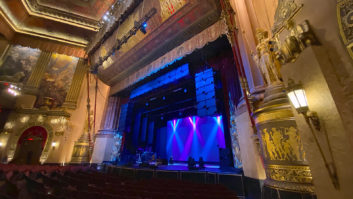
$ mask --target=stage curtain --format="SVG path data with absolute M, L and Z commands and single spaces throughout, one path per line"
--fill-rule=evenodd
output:
M 155 73 L 187 55 L 190 54 L 196 50 L 202 48 L 209 43 L 214 41 L 219 38 L 219 37 L 228 33 L 227 25 L 224 20 L 220 20 L 200 33 L 185 42 L 167 53 L 163 56 L 130 75 L 123 80 L 112 86 L 113 87 L 112 91 L 117 92 L 122 90 Z

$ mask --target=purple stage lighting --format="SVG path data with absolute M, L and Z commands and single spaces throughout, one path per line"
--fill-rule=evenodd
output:
M 219 151 L 217 145 L 221 148 L 225 148 L 225 142 L 223 124 L 222 120 L 222 116 L 210 117 L 202 117 L 194 116 L 190 117 L 168 121 L 167 130 L 167 143 L 166 148 L 168 159 L 171 155 L 174 160 L 181 161 L 187 161 L 188 157 L 191 156 L 197 160 L 201 157 L 203 157 L 204 161 L 211 162 L 219 162 Z

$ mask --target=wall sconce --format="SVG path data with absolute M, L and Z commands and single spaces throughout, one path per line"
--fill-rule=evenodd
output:
M 0 148 L 4 145 L 2 144 L 4 143 L 0 142 Z
M 316 112 L 309 111 L 309 109 L 306 96 L 305 91 L 300 84 L 295 84 L 293 80 L 290 79 L 288 83 L 287 94 L 292 104 L 299 114 L 303 114 L 307 122 L 311 123 L 315 128 L 318 131 L 320 131 L 321 127 L 319 118 Z
M 329 163 L 323 151 L 322 147 L 316 134 L 312 127 L 313 125 L 317 132 L 321 132 L 321 127 L 320 120 L 317 113 L 309 110 L 308 104 L 305 92 L 301 84 L 296 84 L 292 79 L 288 79 L 287 95 L 291 103 L 299 114 L 301 114 L 304 116 L 305 120 L 309 127 L 312 135 L 314 138 L 316 144 L 323 159 L 326 169 L 327 169 L 333 184 L 336 189 L 339 189 L 339 183 L 337 174 L 337 170 L 334 162 L 333 155 L 328 136 L 326 131 L 324 131 L 325 136 L 328 147 L 332 162 Z
M 57 142 L 52 142 L 51 145 L 54 150 L 57 145 Z

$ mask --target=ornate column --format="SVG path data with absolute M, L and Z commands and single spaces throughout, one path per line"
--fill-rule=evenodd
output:
M 270 38 L 267 31 L 259 29 L 255 32 L 259 43 L 256 49 L 256 53 L 254 59 L 261 72 L 266 86 L 263 104 L 258 107 L 254 113 L 255 120 L 257 131 L 261 146 L 267 179 L 265 181 L 265 187 L 263 193 L 264 199 L 273 198 L 272 191 L 282 196 L 282 192 L 287 192 L 286 195 L 291 196 L 306 195 L 310 196 L 314 194 L 314 188 L 312 182 L 312 174 L 307 162 L 301 138 L 298 132 L 297 124 L 295 120 L 293 112 L 282 81 L 282 76 L 280 70 L 282 64 L 295 61 L 295 57 L 299 56 L 300 49 L 294 47 L 305 47 L 310 44 L 314 44 L 313 37 L 309 33 L 308 25 L 305 25 L 305 29 L 299 33 L 303 35 L 296 35 L 296 30 L 301 30 L 299 26 L 294 28 L 288 39 L 287 38 L 281 47 L 276 39 L 277 32 L 273 32 L 274 38 Z M 276 18 L 274 30 L 281 30 L 285 25 L 288 29 L 292 23 L 290 19 L 299 9 L 293 2 L 281 1 L 279 4 L 276 16 L 282 16 L 283 9 L 291 13 L 282 18 Z M 306 43 L 302 43 L 298 38 L 303 39 Z
M 299 136 L 296 122 L 289 102 L 283 87 L 282 83 L 268 86 L 265 92 L 264 104 L 257 109 L 254 114 L 256 126 L 258 131 L 258 136 L 260 140 L 267 179 L 265 181 L 265 186 L 281 189 L 304 192 L 313 192 L 312 177 L 311 172 L 305 157 L 305 153 L 300 136 Z
M 66 96 L 65 103 L 64 101 L 63 107 L 65 107 L 71 109 L 76 109 L 78 97 L 79 97 L 81 86 L 85 75 L 88 69 L 88 67 L 83 59 L 80 59 L 77 64 L 77 65 L 73 78 L 70 88 Z
M 105 110 L 103 119 L 101 124 L 101 128 L 96 135 L 94 149 L 92 157 L 92 163 L 101 163 L 104 161 L 114 161 L 115 155 L 113 155 L 117 152 L 117 148 L 120 147 L 121 137 L 118 133 L 117 128 L 119 116 L 120 98 L 115 96 L 110 96 L 107 103 Z

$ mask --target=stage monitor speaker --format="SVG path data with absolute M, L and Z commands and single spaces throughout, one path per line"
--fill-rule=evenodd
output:
M 198 116 L 202 117 L 205 116 L 211 116 L 217 114 L 216 95 L 215 87 L 214 82 L 214 73 L 212 68 L 196 74 L 195 75 L 196 98 L 197 102 L 197 110 Z

